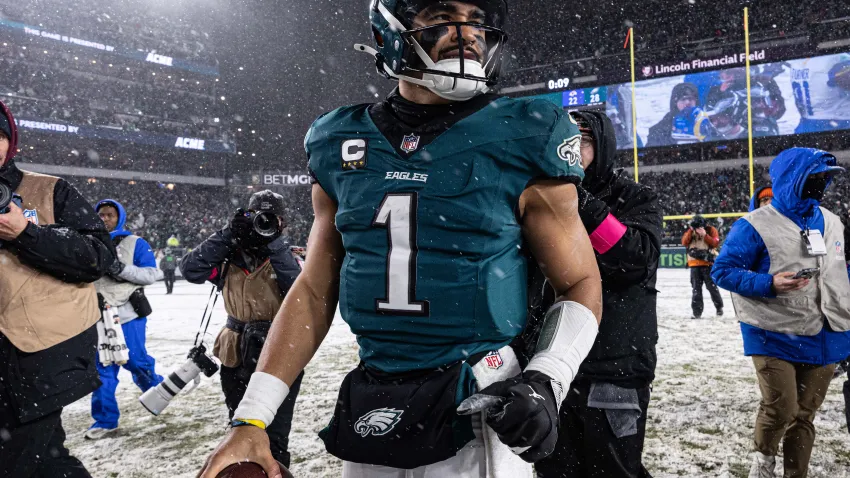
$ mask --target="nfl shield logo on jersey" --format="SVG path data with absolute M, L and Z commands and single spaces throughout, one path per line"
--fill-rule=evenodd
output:
M 408 154 L 413 152 L 417 150 L 419 143 L 420 137 L 416 135 L 411 134 L 409 135 L 405 135 L 402 142 L 401 149 Z
M 31 223 L 35 225 L 39 225 L 39 220 L 37 212 L 35 209 L 25 209 L 23 212 L 24 217 Z
M 483 358 L 485 365 L 489 368 L 494 370 L 498 369 L 503 365 L 503 361 L 498 351 L 493 351 L 489 353 Z

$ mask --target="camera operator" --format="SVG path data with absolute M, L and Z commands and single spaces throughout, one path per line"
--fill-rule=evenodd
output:
M 17 168 L 13 159 L 17 149 L 17 127 L 7 107 L 0 104 L 0 188 L 8 187 L 22 197 L 21 206 L 13 202 L 0 209 L 9 211 L 0 215 L 0 364 L 0 463 L 0 476 L 22 478 L 38 476 L 90 477 L 82 464 L 64 447 L 65 435 L 61 422 L 62 408 L 94 391 L 100 384 L 95 366 L 97 338 L 96 323 L 101 317 L 93 282 L 105 274 L 115 259 L 114 249 L 102 222 L 77 190 L 60 178 L 23 171 Z
M 137 386 L 144 392 L 162 382 L 164 378 L 155 373 L 155 359 L 148 354 L 145 345 L 147 317 L 153 311 L 144 293 L 144 286 L 154 284 L 159 277 L 154 254 L 149 243 L 125 229 L 127 216 L 124 208 L 117 200 L 105 199 L 96 204 L 96 211 L 108 230 L 116 250 L 118 259 L 109 268 L 108 275 L 95 282 L 97 292 L 119 317 L 129 356 L 123 367 L 131 373 Z M 118 428 L 120 412 L 115 394 L 118 384 L 119 364 L 102 365 L 98 360 L 97 367 L 103 385 L 92 394 L 91 413 L 95 421 L 85 434 L 86 439 L 94 440 L 106 437 Z
M 710 274 L 712 266 L 718 253 L 718 247 L 720 243 L 719 234 L 716 228 L 707 225 L 707 221 L 701 215 L 696 215 L 693 219 L 688 230 L 683 234 L 681 242 L 687 249 L 688 264 L 691 274 L 693 319 L 700 319 L 704 309 L 702 288 L 704 284 L 710 295 L 718 316 L 723 316 L 723 301 L 721 295 Z
M 222 294 L 228 315 L 227 324 L 216 338 L 213 354 L 221 360 L 221 382 L 230 419 L 246 391 L 251 374 L 255 371 L 266 335 L 284 298 L 300 272 L 300 268 L 287 241 L 282 237 L 284 204 L 282 196 L 265 189 L 251 196 L 247 212 L 239 208 L 228 227 L 214 234 L 182 259 L 180 266 L 184 278 L 193 284 L 208 281 L 222 287 Z M 290 465 L 288 441 L 294 407 L 301 380 L 300 375 L 267 430 L 271 443 L 272 456 L 286 467 Z M 273 224 L 262 224 L 267 217 Z

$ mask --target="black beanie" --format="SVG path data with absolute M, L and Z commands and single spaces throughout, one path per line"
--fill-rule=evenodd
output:
M 284 216 L 284 197 L 270 190 L 264 190 L 255 193 L 250 197 L 248 208 L 251 210 L 259 212 L 271 212 L 277 216 Z

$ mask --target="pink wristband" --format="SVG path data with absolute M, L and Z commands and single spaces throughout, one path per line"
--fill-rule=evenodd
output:
M 599 253 L 603 254 L 609 251 L 625 234 L 628 227 L 624 225 L 610 213 L 606 218 L 589 237 L 594 250 Z

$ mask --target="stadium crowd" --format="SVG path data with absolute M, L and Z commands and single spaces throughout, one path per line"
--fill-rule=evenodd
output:
M 226 163 L 232 155 L 221 153 L 214 153 L 172 148 L 163 148 L 118 141 L 98 140 L 68 136 L 61 141 L 57 141 L 58 136 L 54 134 L 40 134 L 27 131 L 26 138 L 21 147 L 20 162 L 111 170 L 130 171 L 142 173 L 172 174 L 181 175 L 224 178 L 226 170 Z M 105 171 L 103 175 L 108 176 L 110 171 Z
M 12 49 L 8 46 L 0 48 L 0 67 L 7 73 L 0 84 L 0 93 L 6 97 L 6 103 L 15 109 L 19 117 L 73 122 L 83 124 L 117 127 L 127 130 L 145 130 L 184 136 L 211 138 L 227 140 L 227 133 L 221 130 L 222 124 L 214 119 L 224 116 L 213 96 L 160 87 L 151 83 L 146 83 L 43 64 L 38 64 L 4 53 L 2 49 Z
M 128 213 L 127 228 L 146 238 L 155 249 L 165 248 L 167 239 L 174 236 L 186 247 L 195 247 L 214 232 L 226 226 L 238 207 L 244 207 L 255 189 L 177 184 L 171 186 L 161 183 L 145 181 L 132 181 L 72 176 L 67 178 L 92 205 L 105 198 L 116 199 L 124 205 Z M 312 218 L 309 188 L 295 187 L 277 190 L 285 199 L 287 228 L 285 232 L 292 244 L 305 245 Z
M 210 63 L 214 63 L 210 43 L 210 35 L 203 27 L 203 21 L 188 22 L 194 15 L 183 15 L 172 17 L 163 14 L 161 10 L 149 9 L 143 3 L 123 2 L 114 3 L 89 0 L 66 2 L 59 0 L 45 0 L 29 2 L 16 2 L 9 0 L 1 0 L 0 5 L 0 17 L 31 25 L 41 25 L 46 29 L 60 30 L 65 35 L 75 35 L 81 38 L 131 50 L 156 51 L 161 54 Z M 55 19 L 61 19 L 61 24 L 56 23 Z
M 741 141 L 714 142 L 705 144 L 681 145 L 672 147 L 648 149 L 639 151 L 639 165 L 646 166 L 686 163 L 735 159 L 743 159 L 748 157 L 747 141 Z M 781 151 L 794 146 L 814 147 L 829 151 L 838 151 L 850 149 L 850 138 L 843 132 L 830 132 L 818 134 L 810 134 L 803 136 L 793 136 L 761 137 L 754 145 L 754 157 L 770 157 Z M 633 163 L 633 154 L 632 149 L 618 151 L 618 164 L 626 165 Z
M 67 179 L 93 204 L 104 198 L 116 198 L 122 201 L 128 210 L 128 227 L 147 238 L 155 248 L 163 248 L 168 237 L 175 236 L 187 247 L 193 247 L 227 224 L 236 208 L 247 203 L 248 197 L 258 188 L 205 186 L 186 184 L 167 185 L 162 183 L 72 176 Z M 678 171 L 645 173 L 640 176 L 641 183 L 650 186 L 658 193 L 664 216 L 746 211 L 749 205 L 748 167 L 742 166 L 701 173 Z M 312 218 L 310 187 L 298 186 L 275 190 L 284 195 L 286 206 L 287 234 L 293 244 L 306 245 Z M 823 201 L 824 206 L 839 214 L 850 212 L 850 179 L 838 176 Z M 688 220 L 665 221 L 663 233 L 663 245 L 678 245 L 683 231 L 687 228 Z M 735 218 L 721 218 L 708 221 L 726 236 Z M 766 167 L 756 166 L 755 183 L 757 188 L 770 184 Z
M 695 214 L 746 212 L 750 203 L 749 182 L 749 168 L 744 166 L 733 168 L 727 168 L 701 173 L 677 171 L 647 173 L 640 175 L 640 182 L 651 187 L 659 194 L 662 211 L 665 216 Z M 822 206 L 840 215 L 850 212 L 850 180 L 840 175 L 835 177 L 835 182 L 827 191 Z M 663 245 L 678 245 L 683 231 L 687 229 L 689 221 L 665 221 L 663 233 Z M 766 167 L 756 166 L 754 173 L 755 188 L 771 185 Z M 721 237 L 725 237 L 735 220 L 734 218 L 720 218 L 708 222 L 720 230 Z
M 638 52 L 652 50 L 667 49 L 670 57 L 681 57 L 684 48 L 692 48 L 697 45 L 717 45 L 728 42 L 740 42 L 743 38 L 743 7 L 750 7 L 751 38 L 756 39 L 804 33 L 818 27 L 822 22 L 850 16 L 850 4 L 840 0 L 826 0 L 815 4 L 795 2 L 788 0 L 723 0 L 711 2 L 652 0 L 629 2 L 618 0 L 594 4 L 594 9 L 583 15 L 577 12 L 572 4 L 566 3 L 547 5 L 546 9 L 533 8 L 531 0 L 526 0 L 512 10 L 524 13 L 512 17 L 512 28 L 527 31 L 533 29 L 536 33 L 532 36 L 512 38 L 511 49 L 513 56 L 511 69 L 526 68 L 545 63 L 596 58 L 624 53 L 623 44 L 627 28 L 634 27 L 636 32 L 635 47 Z M 819 36 L 840 33 L 832 25 Z M 558 27 L 539 28 L 557 21 Z M 565 24 L 564 19 L 574 20 Z M 846 28 L 847 22 L 840 24 Z

